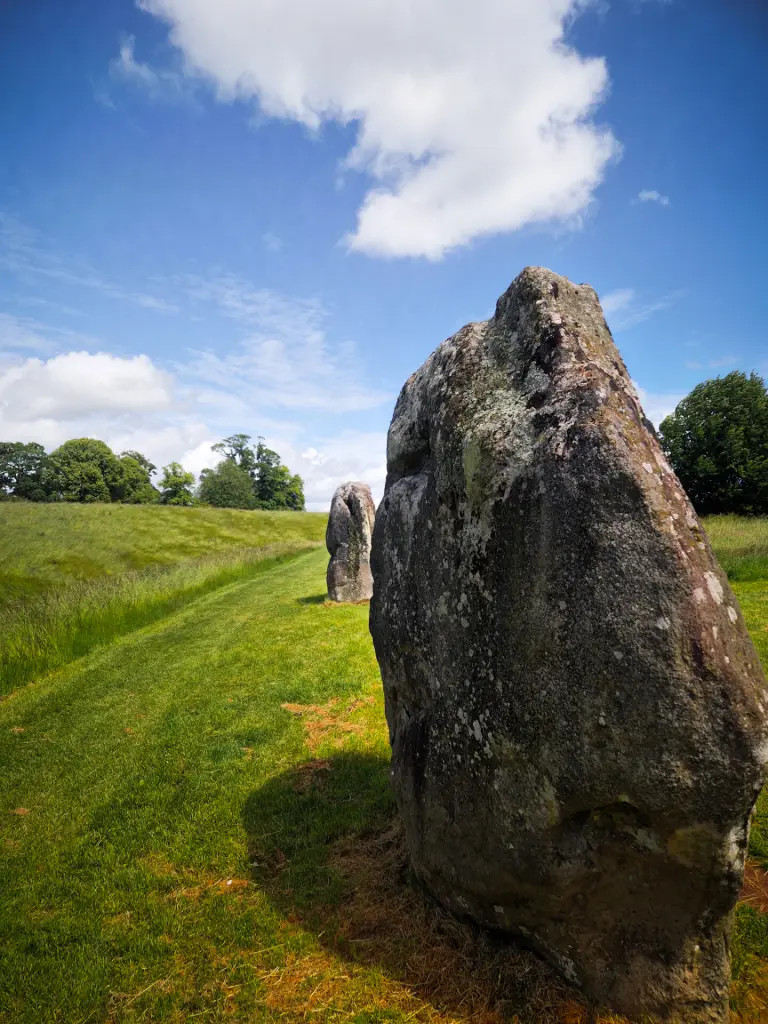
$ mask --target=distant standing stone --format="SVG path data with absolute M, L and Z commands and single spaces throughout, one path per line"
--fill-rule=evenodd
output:
M 701 526 L 642 411 L 593 289 L 539 268 L 528 268 L 510 285 L 489 322 L 470 324 L 439 346 L 402 389 L 388 434 L 388 479 L 375 524 L 372 563 L 375 585 L 369 621 L 384 684 L 394 786 L 415 873 L 447 907 L 486 926 L 520 935 L 597 1001 L 635 1019 L 647 1013 L 694 1023 L 727 1021 L 731 915 L 742 881 L 750 814 L 762 784 L 768 749 L 766 682 L 734 597 Z
M 326 533 L 326 546 L 331 556 L 327 571 L 327 582 L 329 599 L 339 602 L 356 602 L 370 599 L 372 594 L 372 579 L 370 565 L 371 540 L 375 516 L 375 507 L 368 484 L 358 482 L 348 482 L 338 487 L 333 496 Z

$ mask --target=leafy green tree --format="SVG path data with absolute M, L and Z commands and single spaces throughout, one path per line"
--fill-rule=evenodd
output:
M 195 498 L 191 489 L 194 484 L 194 474 L 185 471 L 179 463 L 172 462 L 163 468 L 163 475 L 160 485 L 161 492 L 160 497 L 160 503 L 170 505 L 191 505 L 195 503 Z
M 256 445 L 251 444 L 251 436 L 244 434 L 235 434 L 212 446 L 213 450 L 225 454 L 225 460 L 212 471 L 204 471 L 199 493 L 201 499 L 215 505 L 221 500 L 244 502 L 244 476 L 248 476 L 251 482 L 251 500 L 249 504 L 226 505 L 221 507 L 304 510 L 305 504 L 302 479 L 282 464 L 279 454 L 265 445 L 263 437 L 258 437 Z M 229 469 L 224 468 L 226 463 L 240 471 L 239 478 Z
M 83 438 L 67 441 L 49 456 L 44 467 L 43 481 L 51 499 L 75 502 L 108 502 L 121 500 L 125 481 L 125 467 L 104 442 L 94 439 Z
M 152 485 L 147 465 L 155 467 L 142 457 L 141 463 L 132 454 L 123 453 L 119 458 L 124 470 L 124 476 L 120 500 L 126 503 L 151 503 L 158 500 L 159 494 L 156 488 Z
M 768 514 L 768 396 L 763 380 L 754 372 L 748 376 L 739 370 L 727 375 L 699 384 L 660 425 L 662 447 L 698 513 L 702 515 L 720 513 Z
M 32 442 L 28 443 L 16 442 L 0 442 L 0 498 L 10 496 L 35 501 L 44 501 L 47 496 L 43 481 L 43 471 L 47 456 L 42 445 Z
M 215 469 L 203 469 L 197 494 L 201 501 L 216 507 L 224 508 L 253 509 L 256 504 L 252 479 L 247 470 L 230 458 L 226 458 L 217 465 Z
M 154 464 L 141 453 L 134 450 L 126 450 L 120 454 L 120 459 L 130 458 L 136 461 L 146 472 L 150 478 L 157 468 Z
M 272 510 L 287 509 L 299 511 L 304 509 L 305 500 L 303 490 L 303 482 L 300 476 L 291 474 L 289 469 L 281 463 L 279 454 L 268 448 L 260 437 L 256 450 L 257 474 L 255 489 L 258 507 Z
M 213 445 L 212 450 L 224 454 L 225 457 L 250 475 L 251 479 L 255 479 L 257 468 L 257 460 L 253 446 L 249 443 L 251 439 L 250 435 L 242 434 L 235 434 Z

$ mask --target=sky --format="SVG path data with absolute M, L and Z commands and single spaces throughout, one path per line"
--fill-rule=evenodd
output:
M 386 432 L 399 389 L 438 344 L 465 323 L 490 316 L 497 298 L 525 265 L 542 265 L 595 288 L 649 418 L 658 423 L 697 382 L 737 369 L 768 373 L 764 311 L 768 75 L 764 69 L 768 16 L 765 0 L 408 0 L 37 0 L 3 0 L 0 14 L 0 440 L 38 441 L 50 450 L 70 437 L 101 437 L 115 450 L 139 449 L 160 466 L 175 459 L 195 473 L 217 461 L 210 444 L 236 431 L 263 437 L 303 479 L 309 508 L 326 509 L 336 485 L 352 478 L 367 481 L 378 501 L 384 487 Z

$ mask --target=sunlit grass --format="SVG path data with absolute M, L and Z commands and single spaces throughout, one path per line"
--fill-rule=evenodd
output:
M 248 578 L 317 545 L 296 543 L 252 548 L 230 548 L 220 553 L 147 569 L 72 583 L 68 586 L 52 587 L 5 607 L 0 622 L 0 696 L 124 634 L 162 618 L 205 593 L 240 579 Z
M 244 511 L 227 509 L 97 504 L 91 505 L 0 502 L 0 609 L 23 597 L 75 582 L 221 553 L 228 549 L 323 540 L 327 516 L 314 513 Z
M 768 519 L 759 517 L 721 516 L 711 516 L 704 521 L 707 534 L 720 563 L 732 581 L 768 580 Z
M 444 915 L 410 885 L 388 780 L 389 751 L 379 674 L 367 628 L 367 607 L 325 604 L 325 551 L 317 550 L 223 583 L 217 571 L 242 565 L 240 550 L 231 551 L 232 563 L 210 559 L 212 589 L 147 625 L 93 650 L 0 701 L 0 1016 L 1 1024 L 225 1021 L 336 1024 L 587 1024 L 587 1008 L 577 993 L 567 990 L 539 960 Z M 733 1021 L 763 1024 L 768 1017 L 768 916 L 755 904 L 739 907 L 733 946 Z M 761 656 L 768 656 L 768 581 L 734 584 Z M 175 572 L 185 595 L 203 564 L 199 560 L 106 581 L 125 588 Z M 749 848 L 757 870 L 768 867 L 768 804 L 761 798 Z M 591 1019 L 606 1024 L 620 1020 L 605 1014 Z

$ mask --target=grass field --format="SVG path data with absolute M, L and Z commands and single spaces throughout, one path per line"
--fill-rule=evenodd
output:
M 276 513 L 197 508 L 102 505 L 50 505 L 0 502 L 0 695 L 119 636 L 164 617 L 190 601 L 225 584 L 254 575 L 322 542 L 327 517 L 311 513 Z
M 2 1024 L 121 1022 L 346 1022 L 350 1024 L 499 1024 L 517 1019 L 520 1024 L 587 1024 L 587 1009 L 536 959 L 450 920 L 408 885 L 402 838 L 394 821 L 379 675 L 367 630 L 367 607 L 325 604 L 325 551 L 312 550 L 231 581 L 21 687 L 0 702 L 0 1016 Z M 761 806 L 752 834 L 748 900 L 739 907 L 733 960 L 735 1020 L 758 1023 L 767 1020 L 768 911 L 768 806 Z M 762 656 L 768 658 L 768 580 L 735 584 Z M 751 536 L 755 558 L 768 551 L 768 525 L 764 542 Z

